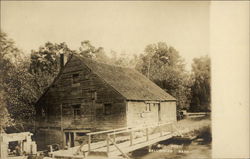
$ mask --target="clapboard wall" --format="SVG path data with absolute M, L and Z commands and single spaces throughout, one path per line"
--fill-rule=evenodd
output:
M 36 122 L 37 132 L 42 131 L 43 136 L 49 135 L 47 138 L 56 134 L 62 129 L 89 129 L 94 131 L 99 130 L 104 130 L 113 128 L 126 127 L 126 101 L 123 96 L 122 96 L 110 86 L 102 79 L 95 74 L 77 58 L 72 57 L 66 65 L 55 81 L 41 98 L 37 104 L 36 117 Z M 76 119 L 74 115 L 74 106 L 79 106 L 79 111 Z M 105 105 L 109 105 L 110 109 L 108 115 L 105 111 Z M 46 142 L 49 144 L 56 142 L 52 139 Z M 79 77 L 74 79 L 73 75 L 79 74 Z

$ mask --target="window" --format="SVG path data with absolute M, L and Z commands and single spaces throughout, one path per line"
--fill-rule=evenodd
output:
M 74 87 L 72 88 L 70 93 L 72 93 L 70 94 L 76 97 L 81 97 L 82 95 L 82 89 L 81 91 L 80 87 L 76 87 L 72 86 Z M 75 85 L 74 83 L 73 85 Z
M 45 111 L 45 109 L 43 108 L 41 108 L 41 113 L 42 117 L 45 117 L 46 116 Z
M 89 74 L 85 74 L 83 78 L 85 79 L 83 80 L 89 80 L 90 78 L 89 79 Z
M 79 78 L 80 78 L 79 74 L 74 74 L 72 75 L 73 79 L 73 84 L 79 83 Z
M 146 112 L 150 112 L 151 110 L 151 104 L 150 103 L 146 103 L 145 113 Z
M 73 115 L 74 119 L 79 119 L 81 117 L 80 104 L 76 105 L 72 105 L 73 109 Z
M 91 96 L 92 100 L 96 100 L 97 99 L 97 95 L 96 91 L 92 91 L 91 94 Z
M 106 115 L 110 115 L 111 113 L 112 105 L 110 104 L 104 104 L 104 114 Z

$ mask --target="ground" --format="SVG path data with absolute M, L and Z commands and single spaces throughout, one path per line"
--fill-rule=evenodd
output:
M 187 134 L 187 136 L 196 136 L 198 137 L 191 141 L 187 138 L 188 139 L 172 139 L 162 142 L 161 142 L 153 147 L 149 148 L 146 148 L 135 151 L 131 154 L 131 158 L 136 159 L 190 159 L 200 159 L 204 158 L 208 159 L 211 158 L 211 144 L 212 138 L 211 134 L 210 123 L 209 125 L 204 127 L 198 131 L 190 132 L 192 133 Z M 187 127 L 192 126 L 193 122 L 199 121 L 200 125 L 206 124 L 211 122 L 209 118 L 201 119 L 196 118 L 192 119 L 188 119 L 180 121 L 179 123 L 181 127 Z

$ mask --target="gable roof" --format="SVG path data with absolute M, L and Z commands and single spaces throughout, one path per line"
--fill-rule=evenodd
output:
M 172 96 L 166 92 L 150 80 L 136 70 L 130 68 L 126 68 L 118 66 L 110 65 L 98 62 L 88 59 L 72 54 L 68 59 L 68 60 L 64 67 L 60 70 L 58 74 L 50 85 L 44 92 L 41 96 L 37 101 L 38 104 L 41 100 L 49 90 L 52 85 L 58 80 L 62 73 L 64 69 L 70 61 L 74 57 L 79 59 L 84 64 L 94 73 L 112 87 L 125 98 L 128 100 L 137 100 L 170 101 L 176 101 L 176 99 Z
M 170 95 L 150 80 L 140 73 L 134 69 L 121 67 L 102 63 L 74 55 L 73 56 L 81 60 L 83 64 L 84 64 L 95 74 L 105 81 L 105 82 L 111 86 L 124 97 L 128 100 L 150 100 L 165 101 L 176 100 L 175 98 Z

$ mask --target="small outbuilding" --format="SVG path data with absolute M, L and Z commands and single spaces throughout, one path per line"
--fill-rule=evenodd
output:
M 176 121 L 176 99 L 170 95 L 140 73 L 133 69 L 120 67 L 97 62 L 89 59 L 83 58 L 77 55 L 72 55 L 60 71 L 52 84 L 44 93 L 38 101 L 36 105 L 36 137 L 37 143 L 40 148 L 50 144 L 58 144 L 62 145 L 69 144 L 69 146 L 76 146 L 75 140 L 89 132 L 119 128 L 124 127 L 131 127 L 146 124 L 152 124 L 161 122 Z M 60 61 L 63 63 L 63 54 Z

